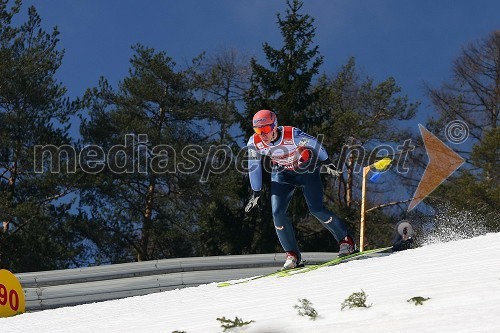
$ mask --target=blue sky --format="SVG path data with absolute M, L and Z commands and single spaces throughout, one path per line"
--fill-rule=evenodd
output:
M 132 44 L 140 43 L 159 51 L 163 51 L 181 65 L 203 52 L 213 53 L 222 48 L 234 48 L 245 54 L 257 57 L 263 65 L 262 43 L 269 42 L 274 48 L 281 49 L 282 43 L 276 17 L 278 12 L 285 16 L 285 0 L 58 0 L 24 0 L 22 12 L 26 13 L 28 6 L 34 5 L 42 18 L 42 25 L 49 31 L 57 25 L 60 32 L 60 45 L 66 52 L 58 77 L 68 89 L 70 97 L 82 95 L 86 88 L 96 86 L 100 76 L 106 77 L 114 86 L 127 75 Z M 436 86 L 450 79 L 452 62 L 466 44 L 486 37 L 492 31 L 500 28 L 500 0 L 305 0 L 302 12 L 315 18 L 316 36 L 315 41 L 324 57 L 323 72 L 332 74 L 352 56 L 356 57 L 358 68 L 378 81 L 393 76 L 412 101 L 422 101 L 420 120 L 425 120 L 425 114 L 429 113 L 430 107 L 423 94 L 423 82 Z

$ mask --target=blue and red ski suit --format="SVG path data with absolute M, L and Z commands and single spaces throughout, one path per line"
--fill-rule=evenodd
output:
M 271 199 L 272 211 L 275 229 L 281 245 L 286 252 L 295 252 L 300 263 L 301 258 L 300 251 L 296 239 L 293 225 L 286 212 L 296 187 L 301 187 L 310 213 L 339 241 L 349 234 L 344 222 L 332 212 L 323 206 L 323 188 L 320 173 L 319 162 L 328 160 L 328 154 L 322 145 L 313 137 L 292 126 L 279 126 L 277 139 L 266 145 L 256 133 L 247 142 L 249 160 L 248 164 L 251 187 L 253 191 L 260 191 L 262 187 L 262 166 L 261 159 L 262 155 L 269 156 L 273 164 L 271 175 Z

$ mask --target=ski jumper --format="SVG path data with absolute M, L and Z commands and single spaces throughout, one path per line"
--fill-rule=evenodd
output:
M 339 241 L 349 234 L 343 222 L 332 212 L 325 208 L 323 204 L 323 188 L 319 168 L 316 162 L 325 160 L 329 157 L 323 146 L 313 137 L 292 126 L 278 126 L 278 138 L 269 145 L 265 144 L 256 133 L 247 142 L 249 160 L 248 164 L 250 181 L 253 191 L 260 191 L 262 187 L 262 168 L 261 159 L 262 155 L 269 156 L 273 164 L 271 175 L 271 199 L 272 211 L 275 229 L 281 245 L 286 252 L 295 252 L 300 263 L 301 257 L 291 219 L 287 216 L 286 212 L 296 187 L 301 187 L 310 213 Z

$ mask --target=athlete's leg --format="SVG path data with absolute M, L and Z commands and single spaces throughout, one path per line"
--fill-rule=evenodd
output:
M 275 229 L 281 245 L 286 252 L 294 252 L 297 256 L 298 261 L 300 263 L 301 257 L 291 220 L 286 213 L 288 207 L 293 195 L 296 186 L 290 184 L 273 181 L 271 183 L 271 203 Z
M 342 220 L 332 212 L 324 207 L 323 200 L 323 188 L 319 171 L 319 169 L 311 173 L 305 173 L 301 175 L 301 184 L 303 188 L 303 193 L 307 203 L 310 213 L 317 218 L 326 229 L 329 230 L 338 242 L 348 235 L 348 231 Z

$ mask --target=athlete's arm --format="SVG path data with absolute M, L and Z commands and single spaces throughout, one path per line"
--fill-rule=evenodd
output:
M 248 151 L 248 167 L 250 182 L 252 190 L 256 192 L 261 191 L 262 187 L 262 173 L 261 154 L 257 150 L 254 144 L 253 135 L 248 141 L 247 145 Z
M 320 162 L 324 161 L 328 159 L 328 154 L 326 150 L 323 146 L 317 139 L 310 135 L 304 132 L 297 128 L 294 128 L 294 141 L 296 145 L 300 147 L 304 147 L 310 149 L 313 153 L 313 155 L 317 157 Z

